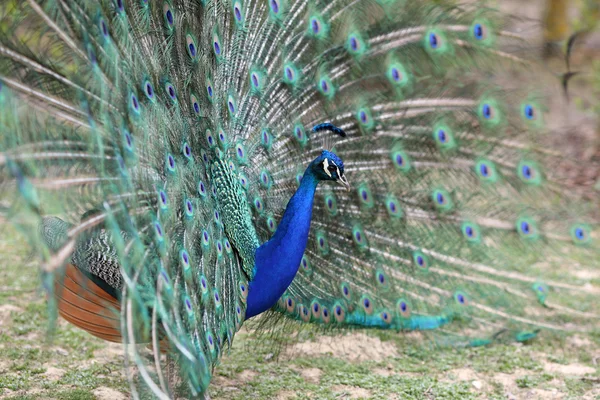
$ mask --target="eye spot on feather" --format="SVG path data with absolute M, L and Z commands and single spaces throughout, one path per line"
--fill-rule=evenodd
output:
M 324 231 L 318 231 L 316 235 L 316 238 L 317 246 L 322 255 L 327 255 L 329 252 L 329 247 L 327 239 Z
M 254 203 L 255 208 L 259 213 L 262 212 L 263 208 L 262 207 L 262 202 L 260 198 L 255 198 Z
M 247 298 L 248 294 L 248 288 L 246 284 L 242 282 L 239 285 L 240 293 L 241 297 L 244 302 Z
M 170 172 L 174 172 L 175 170 L 175 162 L 174 157 L 170 154 L 168 154 L 166 160 L 167 168 L 169 171 Z
M 223 251 L 223 246 L 220 240 L 217 240 L 216 242 L 217 254 L 219 258 L 222 257 Z
M 228 109 L 231 116 L 234 116 L 236 113 L 236 106 L 235 101 L 231 95 L 228 98 Z
M 267 219 L 267 226 L 270 232 L 275 232 L 276 229 L 276 225 L 275 221 L 273 217 L 269 216 Z
M 271 184 L 271 180 L 269 175 L 267 171 L 266 170 L 262 170 L 264 171 L 261 171 L 260 178 L 261 185 L 265 188 L 270 188 Z
M 161 226 L 159 222 L 155 222 L 154 226 L 156 235 L 159 240 L 162 240 L 163 238 L 163 232 Z
M 335 196 L 332 194 L 328 194 L 325 198 L 325 206 L 327 210 L 331 216 L 335 216 L 338 212 L 337 203 Z
M 198 192 L 201 197 L 205 197 L 206 195 L 206 188 L 203 182 L 201 181 L 199 181 L 198 186 Z
M 146 81 L 144 85 L 144 91 L 148 99 L 154 101 L 154 90 L 152 84 L 148 81 Z
M 286 297 L 285 303 L 287 311 L 291 313 L 294 311 L 295 307 L 295 302 L 292 298 L 288 297 L 287 299 Z
M 357 192 L 361 206 L 368 208 L 372 208 L 374 204 L 374 202 L 370 189 L 367 185 L 366 183 L 363 183 L 358 186 L 357 191 Z
M 541 175 L 539 170 L 536 164 L 531 162 L 525 161 L 521 161 L 518 166 L 518 175 L 520 179 L 524 182 L 528 184 L 536 185 L 540 185 L 542 181 Z
M 430 263 L 428 258 L 426 255 L 419 251 L 415 251 L 413 254 L 413 262 L 414 264 L 419 270 L 426 271 L 429 269 Z
M 238 2 L 236 2 L 233 9 L 234 11 L 234 16 L 236 20 L 238 23 L 242 22 L 243 16 L 242 17 L 241 4 Z
M 191 153 L 191 149 L 188 143 L 186 142 L 184 142 L 182 148 L 182 152 L 185 157 L 189 159 L 190 159 L 192 154 Z
M 529 120 L 533 120 L 535 118 L 536 114 L 534 107 L 531 105 L 527 104 L 526 106 L 525 104 L 523 111 L 525 118 Z
M 301 318 L 304 322 L 308 322 L 310 319 L 311 314 L 309 308 L 303 305 L 301 305 L 299 306 L 300 310 L 300 314 Z
M 259 89 L 260 87 L 260 79 L 258 74 L 254 72 L 251 75 L 251 82 L 254 89 Z
M 222 128 L 219 128 L 218 139 L 222 147 L 225 147 L 226 145 L 226 137 L 225 133 Z M 245 151 L 243 148 L 243 147 L 240 143 L 240 146 L 242 146 L 242 152 L 245 157 Z
M 193 206 L 192 202 L 188 199 L 186 199 L 185 202 L 185 212 L 188 217 L 194 216 L 193 215 Z
M 365 233 L 361 226 L 357 224 L 353 226 L 352 234 L 354 242 L 359 248 L 359 249 L 363 250 L 365 249 L 367 245 L 367 241 Z
M 213 352 L 215 351 L 215 342 L 213 337 L 211 333 L 210 332 L 206 334 L 207 342 L 209 346 L 210 351 Z
M 376 277 L 378 284 L 382 285 L 386 284 L 386 280 L 385 275 L 383 272 L 378 272 L 376 275 Z
M 371 114 L 370 110 L 365 108 L 360 108 L 357 113 L 356 116 L 361 127 L 367 130 L 373 129 L 374 125 L 374 121 L 371 115 Z
M 218 291 L 215 289 L 213 289 L 213 297 L 215 302 L 215 306 L 217 306 L 217 307 L 221 305 L 221 300 Z
M 280 10 L 280 5 L 279 0 L 271 0 L 269 1 L 271 12 L 274 14 L 278 14 Z
M 291 84 L 295 84 L 298 80 L 298 76 L 299 74 L 296 67 L 292 64 L 290 63 L 286 63 L 283 68 L 284 76 L 284 81 L 287 83 Z
M 398 315 L 404 318 L 409 318 L 411 314 L 411 311 L 409 303 L 405 300 L 404 299 L 400 299 L 397 303 L 397 307 Z
M 365 43 L 362 37 L 357 33 L 350 33 L 347 38 L 346 43 L 346 48 L 349 53 L 355 56 L 359 56 L 365 53 L 366 47 Z
M 232 250 L 231 245 L 228 239 L 226 237 L 223 242 L 224 242 L 225 249 L 227 253 L 231 253 Z
M 337 322 L 340 323 L 344 321 L 345 319 L 345 311 L 343 307 L 341 305 L 337 304 L 336 304 L 333 309 L 334 311 L 334 316 Z
M 140 109 L 139 104 L 139 102 L 136 95 L 132 93 L 130 97 L 130 99 L 131 109 L 135 112 L 133 113 L 139 114 Z
M 173 11 L 170 6 L 166 1 L 163 6 L 163 10 L 164 14 L 165 24 L 168 29 L 172 29 L 174 25 L 174 16 Z
M 167 197 L 166 193 L 162 190 L 161 191 L 160 189 L 158 199 L 159 197 L 159 204 L 162 209 L 166 209 L 167 207 Z
M 493 120 L 495 117 L 495 107 L 493 106 L 489 103 L 483 103 L 481 106 L 481 114 L 484 119 L 490 121 L 488 120 Z
M 175 89 L 172 84 L 168 83 L 165 86 L 165 91 L 168 95 L 170 99 L 174 102 L 176 101 L 176 94 Z
M 186 296 L 185 300 L 184 301 L 186 309 L 188 313 L 192 313 L 193 311 L 191 300 Z
M 210 129 L 207 129 L 205 133 L 205 136 L 208 143 L 210 147 L 212 147 L 216 144 L 215 143 L 212 133 Z
M 348 284 L 346 283 L 342 283 L 340 287 L 342 295 L 345 299 L 350 300 L 351 298 L 351 291 Z
M 328 79 L 326 78 L 321 78 L 319 82 L 319 87 L 322 93 L 326 95 L 330 93 L 330 87 L 331 85 Z
M 189 255 L 185 249 L 182 249 L 180 255 L 182 264 L 184 267 L 188 267 L 189 265 Z
M 241 185 L 243 189 L 247 190 L 248 188 L 248 178 L 247 180 L 246 176 L 241 173 L 240 172 L 240 176 L 239 180 Z
M 106 22 L 103 18 L 100 18 L 99 22 L 100 30 L 104 38 L 107 39 L 109 38 L 109 31 L 108 26 Z
M 487 31 L 485 27 L 480 23 L 475 23 L 472 30 L 473 35 L 476 40 L 481 40 L 485 39 L 487 35 Z
M 239 162 L 245 160 L 245 151 L 242 144 L 240 143 L 239 142 L 236 146 L 236 154 Z
M 527 218 L 519 218 L 517 221 L 517 230 L 519 234 L 522 238 L 529 239 L 536 239 L 539 235 L 537 227 L 531 219 Z
M 271 142 L 271 136 L 267 129 L 263 129 L 261 135 L 261 143 L 264 148 L 268 150 L 269 148 L 270 150 Z
M 399 205 L 398 201 L 393 195 L 389 195 L 387 198 L 385 203 L 387 212 L 389 216 L 394 218 L 398 218 L 402 217 L 403 213 Z
M 320 21 L 316 18 L 313 17 L 310 21 L 310 24 L 313 34 L 317 35 L 319 34 L 321 30 L 321 26 Z
M 293 135 L 293 136 L 297 143 L 298 143 L 302 146 L 306 145 L 308 138 L 305 132 L 304 126 L 300 124 L 296 124 L 294 128 Z
M 218 225 L 220 222 L 220 218 L 219 213 L 216 209 L 214 212 L 214 219 L 216 224 Z
M 397 170 L 401 172 L 406 173 L 410 171 L 411 167 L 410 159 L 406 153 L 402 149 L 401 151 L 396 145 L 391 152 L 391 159 L 393 163 Z
M 207 87 L 207 93 L 210 101 L 213 97 L 213 91 L 212 84 L 209 82 L 206 87 Z
M 373 313 L 374 305 L 373 307 L 373 302 L 369 296 L 365 295 L 361 298 L 360 304 L 365 312 L 365 313 L 369 315 Z
M 481 176 L 485 178 L 489 177 L 490 174 L 488 165 L 484 163 L 481 163 L 479 167 L 479 169 Z
M 117 11 L 120 13 L 124 12 L 124 4 L 123 0 L 116 0 Z
M 302 178 L 302 173 L 297 173 L 296 176 L 296 182 L 298 186 L 301 184 Z
M 195 59 L 197 54 L 197 49 L 195 41 L 193 37 L 189 34 L 186 35 L 186 40 L 188 55 L 193 59 Z
M 214 36 L 213 34 L 213 48 L 214 52 L 217 57 L 220 57 L 222 51 L 219 37 L 215 34 Z
M 379 315 L 379 316 L 384 323 L 389 324 L 391 323 L 392 319 L 392 318 L 389 312 L 385 311 L 382 311 Z
M 195 114 L 198 115 L 199 115 L 200 111 L 200 107 L 197 99 L 195 95 L 192 94 L 190 97 L 191 105 L 192 103 L 192 108 Z
M 319 319 L 321 316 L 321 306 L 318 301 L 317 302 L 316 300 L 312 302 L 311 307 L 312 316 L 316 319 Z
M 570 231 L 572 240 L 576 244 L 585 244 L 589 243 L 592 239 L 591 233 L 591 229 L 588 225 L 582 224 L 576 224 L 572 226 Z
M 133 142 L 131 134 L 127 131 L 123 131 L 123 133 L 125 141 L 126 149 L 131 152 L 132 150 L 133 152 Z
M 454 294 L 454 298 L 457 304 L 461 306 L 465 306 L 468 305 L 468 299 L 465 293 L 459 291 Z
M 442 189 L 438 189 L 433 191 L 432 196 L 433 201 L 436 208 L 441 211 L 450 211 L 453 207 L 453 203 L 449 193 Z
M 202 237 L 202 243 L 205 247 L 209 245 L 210 243 L 210 238 L 209 233 L 205 230 L 203 230 Z
M 169 277 L 167 273 L 164 269 L 162 269 L 160 275 L 165 285 L 169 286 L 170 285 L 170 281 Z
M 322 317 L 322 321 L 325 323 L 329 323 L 330 321 L 330 313 L 328 308 L 324 307 L 322 307 L 321 315 Z
M 441 38 L 437 33 L 433 32 L 431 32 L 430 34 L 429 32 L 428 39 L 429 47 L 434 50 L 439 48 L 441 44 Z

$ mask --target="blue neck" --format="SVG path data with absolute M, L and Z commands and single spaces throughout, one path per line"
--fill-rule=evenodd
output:
M 289 286 L 297 273 L 307 243 L 311 220 L 314 195 L 318 182 L 310 167 L 306 170 L 299 187 L 288 203 L 282 219 L 273 237 L 257 249 L 255 255 L 255 274 L 253 279 L 250 283 L 247 301 L 246 320 L 267 310 L 273 306 Z

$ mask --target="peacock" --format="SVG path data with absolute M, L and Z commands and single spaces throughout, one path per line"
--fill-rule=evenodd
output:
M 503 340 L 527 342 L 544 330 L 562 333 L 598 330 L 600 287 L 584 273 L 598 269 L 597 192 L 572 184 L 573 171 L 599 169 L 549 147 L 545 90 L 535 83 L 540 69 L 525 38 L 506 29 L 497 12 L 483 5 L 438 1 L 374 0 L 27 0 L 0 4 L 0 200 L 2 216 L 27 238 L 40 261 L 41 280 L 51 311 L 101 339 L 124 343 L 140 383 L 131 375 L 133 398 L 143 386 L 159 399 L 175 396 L 175 381 L 193 397 L 206 395 L 211 375 L 246 319 L 259 316 L 277 325 L 284 318 L 332 329 L 365 328 L 433 332 L 440 344 L 480 346 Z M 175 380 L 170 379 L 164 353 L 174 367 Z

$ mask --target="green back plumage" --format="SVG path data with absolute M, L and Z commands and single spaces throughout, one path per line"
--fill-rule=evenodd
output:
M 331 145 L 344 161 L 352 190 L 322 185 L 317 190 L 308 245 L 297 277 L 274 309 L 288 317 L 335 327 L 361 326 L 403 330 L 436 329 L 453 343 L 487 344 L 503 334 L 523 341 L 539 328 L 589 332 L 598 328 L 598 287 L 574 276 L 556 276 L 549 263 L 568 263 L 588 269 L 598 267 L 597 225 L 591 214 L 598 201 L 587 202 L 565 179 L 568 160 L 543 147 L 546 131 L 542 107 L 531 88 L 511 87 L 501 71 L 517 68 L 536 74 L 536 65 L 504 51 L 522 40 L 502 30 L 493 12 L 408 1 L 199 1 L 191 0 L 37 1 L 3 5 L 0 27 L 0 128 L 0 182 L 12 222 L 20 226 L 40 251 L 43 272 L 50 277 L 69 260 L 106 281 L 123 297 L 122 331 L 126 342 L 166 341 L 187 388 L 195 395 L 206 391 L 213 368 L 243 321 L 253 250 L 271 237 L 308 163 Z M 144 382 L 158 396 L 173 393 L 163 375 L 134 352 Z M 311 127 L 329 121 L 347 132 L 345 139 Z M 48 214 L 61 216 L 62 220 L 41 219 Z

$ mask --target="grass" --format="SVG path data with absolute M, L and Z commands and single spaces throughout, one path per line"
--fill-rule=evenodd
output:
M 393 332 L 353 332 L 334 338 L 329 333 L 305 328 L 290 337 L 260 335 L 247 331 L 239 333 L 232 349 L 215 372 L 210 392 L 213 399 L 338 399 L 342 398 L 403 399 L 466 399 L 547 398 L 553 396 L 575 399 L 600 397 L 600 375 L 594 359 L 600 356 L 600 340 L 592 337 L 563 338 L 544 334 L 527 344 L 502 344 L 479 348 L 439 349 L 428 345 L 425 337 L 413 334 L 404 335 Z M 108 344 L 60 320 L 52 341 L 47 339 L 46 331 L 48 324 L 45 301 L 39 289 L 36 267 L 27 259 L 11 253 L 7 248 L 20 248 L 24 245 L 16 235 L 3 235 L 0 252 L 11 256 L 0 259 L 0 399 L 116 399 L 129 397 L 129 389 L 123 373 L 120 345 Z

